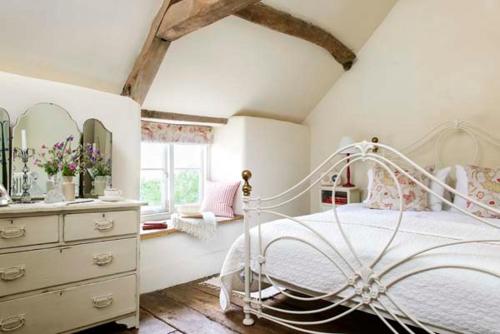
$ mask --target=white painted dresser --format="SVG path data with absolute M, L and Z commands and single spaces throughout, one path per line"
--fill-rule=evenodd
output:
M 71 333 L 106 322 L 116 321 L 132 327 L 138 327 L 139 294 L 138 290 L 139 232 L 140 202 L 126 201 L 117 203 L 92 202 L 72 205 L 56 204 L 39 204 L 15 205 L 0 209 L 0 333 L 31 334 Z

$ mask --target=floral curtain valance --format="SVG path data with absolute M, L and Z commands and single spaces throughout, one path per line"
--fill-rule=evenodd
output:
M 212 142 L 213 136 L 213 132 L 211 127 L 205 126 L 189 125 L 171 124 L 147 121 L 142 121 L 141 125 L 142 141 L 164 143 L 186 143 L 207 144 Z

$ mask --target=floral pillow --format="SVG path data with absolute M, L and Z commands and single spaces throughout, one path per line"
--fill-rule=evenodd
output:
M 482 203 L 490 206 L 500 211 L 500 168 L 495 169 L 472 166 L 464 166 L 467 175 L 468 185 L 468 196 Z M 484 209 L 469 201 L 467 201 L 466 208 L 467 210 L 477 216 L 485 218 L 495 218 L 500 219 L 500 215 L 486 209 Z
M 372 168 L 372 178 L 369 191 L 369 196 L 366 202 L 366 206 L 373 209 L 395 210 L 399 210 L 400 206 L 400 200 L 397 186 L 392 176 L 381 166 L 376 166 Z M 403 209 L 407 211 L 423 211 L 429 209 L 429 194 L 415 182 L 399 171 L 393 171 L 398 183 L 400 184 L 403 198 Z M 428 186 L 430 182 L 424 175 L 415 170 L 407 170 L 414 178 Z

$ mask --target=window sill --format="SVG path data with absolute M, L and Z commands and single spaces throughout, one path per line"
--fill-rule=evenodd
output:
M 173 227 L 168 227 L 167 229 L 151 230 L 142 230 L 142 225 L 141 227 L 140 236 L 141 240 L 146 240 L 160 237 L 164 237 L 177 233 L 183 233 Z M 226 224 L 235 222 L 240 221 L 243 219 L 243 215 L 237 215 L 233 218 L 221 218 L 223 217 L 217 218 L 218 225 L 219 224 Z M 170 222 L 169 225 L 171 224 Z

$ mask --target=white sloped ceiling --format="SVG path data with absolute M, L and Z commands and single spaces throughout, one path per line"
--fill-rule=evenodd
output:
M 301 122 L 343 72 L 341 66 L 324 50 L 310 43 L 258 26 L 235 17 L 229 17 L 175 41 L 170 47 L 143 106 L 148 109 L 189 114 L 226 117 L 236 114 L 264 115 L 275 118 Z M 120 93 L 162 0 L 1 0 L 0 6 L 0 70 L 35 77 L 74 84 L 115 93 Z M 392 7 L 397 0 L 264 0 L 268 4 L 314 23 L 331 32 L 353 50 L 359 50 Z

